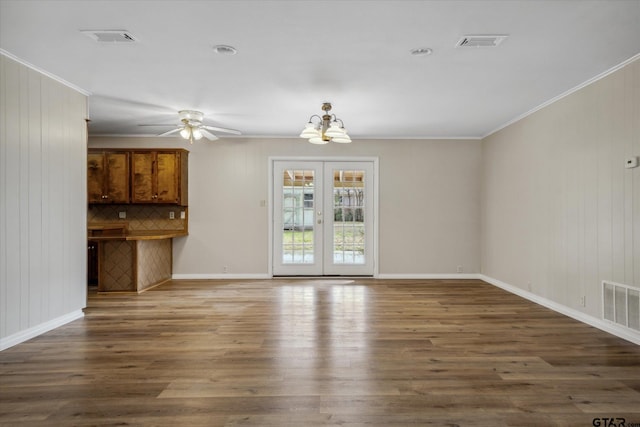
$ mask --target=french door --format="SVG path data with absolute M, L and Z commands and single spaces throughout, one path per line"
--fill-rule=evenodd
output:
M 273 275 L 374 275 L 374 163 L 370 161 L 273 161 Z

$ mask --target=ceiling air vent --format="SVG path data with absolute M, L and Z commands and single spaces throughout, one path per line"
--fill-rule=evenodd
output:
M 460 39 L 456 45 L 456 47 L 495 47 L 499 45 L 502 41 L 508 37 L 508 35 L 465 35 Z
M 125 30 L 81 30 L 82 34 L 83 33 L 97 42 L 104 43 L 131 43 L 137 41 L 135 37 Z

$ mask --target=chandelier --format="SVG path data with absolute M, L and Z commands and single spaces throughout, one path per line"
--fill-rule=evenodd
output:
M 326 102 L 322 104 L 323 116 L 316 115 L 312 115 L 299 137 L 308 139 L 311 144 L 326 144 L 332 141 L 338 143 L 350 143 L 351 139 L 344 128 L 343 122 L 333 114 L 328 113 L 332 108 L 331 103 Z

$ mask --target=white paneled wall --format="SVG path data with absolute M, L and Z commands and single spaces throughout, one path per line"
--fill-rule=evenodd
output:
M 82 315 L 81 309 L 86 305 L 86 106 L 86 96 L 4 55 L 0 55 L 0 343 L 0 350 Z
M 601 317 L 601 280 L 607 280 L 628 285 L 640 286 L 640 168 L 624 169 L 625 158 L 640 155 L 640 60 L 635 60 L 617 71 L 571 94 L 483 140 L 482 271 L 484 275 L 532 293 L 553 302 L 597 318 Z

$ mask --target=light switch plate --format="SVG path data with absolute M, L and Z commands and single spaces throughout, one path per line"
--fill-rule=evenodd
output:
M 118 212 L 118 217 L 121 219 L 126 219 L 126 211 L 122 211 Z

